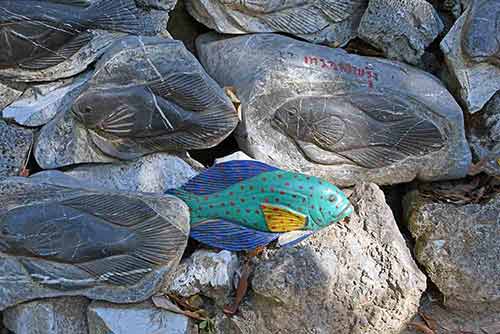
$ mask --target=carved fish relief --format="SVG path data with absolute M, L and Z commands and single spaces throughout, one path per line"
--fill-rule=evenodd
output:
M 237 114 L 229 100 L 222 96 L 207 82 L 208 77 L 198 72 L 178 73 L 145 84 L 132 86 L 118 86 L 110 88 L 99 87 L 86 91 L 76 100 L 72 110 L 77 119 L 91 130 L 94 143 L 106 154 L 123 159 L 132 159 L 144 154 L 160 151 L 174 151 L 203 148 L 215 145 L 221 138 L 227 136 L 235 128 L 238 121 Z
M 30 70 L 39 70 L 54 66 L 68 59 L 77 52 L 93 38 L 90 29 L 98 29 L 135 34 L 140 33 L 143 29 L 134 0 L 100 0 L 88 6 L 86 1 L 78 0 L 0 0 L 0 69 L 18 67 Z
M 483 0 L 481 1 L 475 1 L 471 6 L 464 28 L 463 33 L 462 48 L 466 55 L 472 60 L 476 62 L 489 62 L 500 67 L 500 1 Z
M 269 1 L 263 0 L 219 0 L 224 5 L 231 9 L 257 17 L 265 25 L 272 31 L 294 34 L 310 34 L 315 33 L 325 28 L 332 23 L 337 23 L 345 20 L 351 16 L 361 7 L 367 3 L 363 0 L 273 0 Z
M 438 151 L 445 146 L 445 134 L 434 122 L 418 115 L 414 110 L 427 107 L 419 102 L 408 97 L 405 99 L 389 94 L 369 92 L 353 92 L 353 93 L 322 97 L 310 96 L 298 97 L 287 102 L 277 109 L 272 124 L 293 139 L 310 160 L 324 164 L 353 164 L 366 168 L 379 168 L 388 166 L 410 157 L 417 157 Z
M 53 285 L 57 288 L 74 289 L 105 283 L 115 285 L 134 285 L 159 266 L 167 265 L 175 261 L 183 250 L 187 241 L 186 233 L 157 213 L 145 202 L 140 199 L 117 193 L 101 193 L 93 191 L 79 190 L 53 185 L 36 185 L 6 181 L 0 184 L 0 198 L 10 209 L 4 208 L 0 213 L 0 252 L 16 257 L 24 266 L 31 277 L 43 284 Z M 65 269 L 69 265 L 79 268 L 82 273 L 72 278 Z

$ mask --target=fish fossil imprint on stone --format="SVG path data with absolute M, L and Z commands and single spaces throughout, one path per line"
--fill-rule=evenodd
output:
M 99 0 L 89 5 L 86 1 L 76 0 L 0 0 L 0 64 L 0 69 L 17 67 L 30 70 L 39 70 L 51 67 L 63 62 L 79 51 L 82 47 L 92 40 L 93 36 L 90 30 L 95 29 L 136 34 L 141 33 L 144 29 L 134 0 Z
M 487 62 L 500 67 L 500 2 L 493 0 L 476 0 L 471 6 L 465 25 L 463 32 L 462 47 L 463 51 L 468 58 L 475 62 Z
M 385 167 L 411 157 L 418 157 L 438 151 L 444 147 L 446 142 L 446 135 L 434 122 L 421 115 L 419 111 L 430 111 L 426 105 L 409 96 L 398 96 L 402 93 L 386 90 L 380 91 L 368 90 L 357 90 L 324 96 L 301 96 L 288 100 L 276 110 L 273 121 L 273 126 L 292 138 L 310 160 L 324 164 L 352 164 L 369 169 Z
M 345 194 L 333 184 L 315 177 L 281 170 L 258 161 L 236 160 L 218 164 L 195 177 L 182 187 L 167 192 L 184 200 L 191 210 L 191 222 L 190 237 L 210 246 L 233 251 L 251 250 L 265 246 L 276 240 L 283 246 L 296 244 L 316 231 L 340 221 L 351 214 L 353 209 Z
M 145 154 L 164 151 L 176 151 L 207 148 L 215 145 L 234 129 L 238 121 L 234 107 L 216 84 L 210 85 L 208 75 L 198 72 L 175 73 L 144 84 L 110 87 L 102 87 L 90 88 L 77 99 L 72 109 L 76 118 L 91 130 L 93 140 L 99 149 L 108 155 L 126 160 L 132 159 Z
M 156 268 L 170 264 L 177 259 L 180 248 L 184 248 L 187 241 L 186 233 L 153 210 L 148 204 L 140 199 L 117 193 L 100 193 L 96 191 L 79 190 L 55 185 L 26 183 L 7 180 L 0 184 L 0 196 L 4 206 L 0 212 L 0 252 L 16 258 L 25 268 L 33 280 L 56 289 L 70 290 L 105 284 L 125 286 L 136 284 Z
M 327 27 L 332 23 L 338 23 L 344 21 L 354 14 L 360 7 L 365 5 L 366 1 L 362 0 L 275 0 L 268 1 L 263 0 L 214 0 L 220 2 L 229 9 L 253 17 L 257 17 L 261 23 L 271 31 L 288 33 L 293 34 L 312 34 L 320 31 Z

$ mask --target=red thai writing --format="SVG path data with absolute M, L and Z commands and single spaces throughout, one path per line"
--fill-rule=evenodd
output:
M 372 68 L 368 67 L 361 68 L 354 65 L 350 63 L 342 62 L 338 63 L 327 59 L 311 56 L 304 56 L 304 63 L 308 65 L 316 66 L 327 69 L 343 73 L 350 74 L 356 77 L 361 78 L 366 78 L 369 88 L 373 88 L 374 81 L 378 81 L 378 74 Z

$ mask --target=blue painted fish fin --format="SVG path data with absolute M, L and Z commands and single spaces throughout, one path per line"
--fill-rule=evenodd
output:
M 282 233 L 279 237 L 278 242 L 278 246 L 284 248 L 292 247 L 314 234 L 314 231 L 291 231 L 293 232 Z
M 183 186 L 180 189 L 193 194 L 202 195 L 210 194 L 221 191 L 237 183 L 256 176 L 266 172 L 275 171 L 279 170 L 277 168 L 258 161 L 248 160 L 235 160 L 215 165 L 196 176 Z
M 280 234 L 259 231 L 245 227 L 229 221 L 221 220 L 209 220 L 191 226 L 190 237 L 200 242 L 213 247 L 233 251 L 238 251 L 253 250 L 259 247 L 265 246 L 277 239 Z

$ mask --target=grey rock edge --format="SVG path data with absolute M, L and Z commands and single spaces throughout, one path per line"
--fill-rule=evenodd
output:
M 216 252 L 202 249 L 196 251 L 187 259 L 181 262 L 172 276 L 173 278 L 171 284 L 163 287 L 162 291 L 184 297 L 188 297 L 201 294 L 214 300 L 216 304 L 221 307 L 230 302 L 229 296 L 232 291 L 235 276 L 240 265 L 237 254 L 226 251 Z
M 346 6 L 335 18 L 327 15 L 316 4 L 306 3 L 285 6 L 277 5 L 273 2 L 262 2 L 262 7 L 274 7 L 268 12 L 260 12 L 249 9 L 245 2 L 240 3 L 232 2 L 227 3 L 217 0 L 187 0 L 186 5 L 187 10 L 196 20 L 219 33 L 234 34 L 285 32 L 314 43 L 325 44 L 336 47 L 343 46 L 357 36 L 357 30 L 359 23 L 367 4 L 366 0 L 343 1 L 340 5 L 333 3 L 331 8 Z M 306 22 L 305 18 L 313 16 L 315 21 Z M 320 26 L 314 27 L 324 21 Z M 275 24 L 268 22 L 280 22 Z M 305 34 L 305 30 L 310 31 Z
M 12 120 L 20 125 L 30 127 L 37 127 L 46 124 L 60 112 L 64 112 L 68 110 L 77 96 L 79 95 L 84 88 L 86 83 L 90 78 L 90 73 L 86 73 L 74 78 L 57 81 L 46 84 L 34 86 L 27 89 L 22 96 L 3 110 L 3 119 Z
M 156 308 L 150 303 L 137 304 L 133 305 L 119 305 L 93 301 L 89 307 L 88 312 L 89 334 L 149 334 L 153 333 L 170 334 L 187 334 L 194 333 L 194 325 L 190 319 L 182 315 L 177 314 L 164 310 Z
M 436 11 L 430 3 L 424 0 L 370 0 L 368 7 L 361 20 L 358 32 L 361 38 L 379 49 L 381 49 L 388 58 L 403 61 L 412 64 L 418 64 L 426 48 L 430 45 L 443 29 L 444 25 Z
M 500 193 L 486 203 L 470 204 L 459 206 L 448 203 L 435 202 L 420 195 L 419 191 L 412 191 L 405 197 L 407 222 L 409 229 L 416 240 L 415 253 L 418 262 L 425 267 L 428 275 L 444 296 L 445 305 L 460 310 L 480 312 L 486 311 L 496 313 L 500 312 L 500 280 L 499 276 L 500 240 Z
M 217 315 L 217 333 L 226 334 L 256 333 L 263 334 L 275 333 L 360 334 L 397 334 L 416 313 L 422 293 L 426 287 L 426 277 L 417 267 L 396 224 L 391 210 L 386 203 L 382 191 L 374 184 L 363 184 L 356 186 L 350 199 L 355 209 L 349 223 L 343 222 L 321 231 L 295 248 L 266 251 L 262 257 L 256 260 L 254 274 L 251 280 L 251 290 L 240 309 L 241 313 L 232 317 Z
M 468 130 L 468 140 L 474 156 L 478 162 L 475 172 L 484 172 L 492 176 L 496 176 L 500 177 L 500 90 L 491 99 L 486 105 L 481 112 L 473 115 L 472 125 Z
M 500 90 L 500 67 L 487 63 L 473 63 L 468 61 L 462 51 L 462 37 L 463 31 L 470 8 L 468 8 L 456 22 L 441 43 L 440 46 L 445 56 L 446 63 L 451 76 L 450 86 L 455 90 L 469 112 L 474 113 L 482 109 L 495 93 Z
M 90 301 L 82 297 L 63 297 L 34 301 L 19 305 L 5 310 L 3 314 L 5 324 L 7 328 L 16 334 L 88 334 L 87 318 L 86 313 Z
M 84 288 L 72 290 L 56 289 L 37 281 L 33 280 L 23 265 L 14 257 L 0 252 L 0 311 L 23 302 L 35 299 L 65 296 L 84 296 L 90 299 L 107 301 L 119 303 L 134 303 L 143 301 L 147 299 L 160 289 L 161 285 L 169 281 L 170 275 L 177 265 L 184 251 L 184 247 L 180 247 L 171 262 L 154 270 L 133 286 L 124 286 L 100 284 Z M 122 192 L 121 195 L 129 195 L 144 201 L 167 220 L 187 234 L 189 229 L 189 209 L 183 201 L 171 196 L 140 193 L 128 193 Z M 47 183 L 72 188 L 84 188 L 80 181 L 60 173 L 54 174 L 42 177 L 24 178 L 11 178 L 3 181 L 0 185 L 6 191 L 11 187 L 15 187 L 25 183 L 37 187 Z M 58 267 L 59 271 L 70 277 L 74 274 L 77 278 L 81 273 L 76 267 L 64 264 L 64 268 Z M 46 199 L 46 195 L 29 202 L 33 204 Z M 37 265 L 44 267 L 44 261 L 40 260 Z M 88 188 L 102 193 L 103 190 Z
M 434 180 L 460 178 L 466 175 L 471 162 L 471 154 L 465 137 L 462 110 L 439 80 L 429 74 L 398 62 L 349 54 L 343 50 L 314 45 L 275 34 L 261 34 L 225 39 L 217 34 L 206 34 L 198 38 L 197 44 L 201 62 L 213 78 L 222 86 L 234 86 L 241 103 L 243 118 L 235 133 L 240 146 L 249 156 L 276 166 L 322 177 L 342 186 L 349 186 L 361 181 L 368 181 L 380 184 L 392 184 L 411 181 L 415 178 L 423 180 Z M 432 113 L 424 115 L 448 133 L 445 148 L 422 157 L 412 157 L 386 167 L 370 169 L 350 164 L 321 164 L 310 161 L 292 139 L 273 127 L 272 122 L 275 110 L 286 102 L 299 96 L 317 95 L 322 96 L 332 94 L 346 87 L 369 91 L 389 91 L 413 96 L 431 109 Z M 323 65 L 330 63 L 343 64 L 352 71 L 348 74 Z M 357 76 L 356 68 L 363 76 Z
M 0 180 L 9 176 L 18 176 L 25 164 L 33 144 L 34 136 L 33 131 L 6 124 L 3 120 L 0 120 Z

